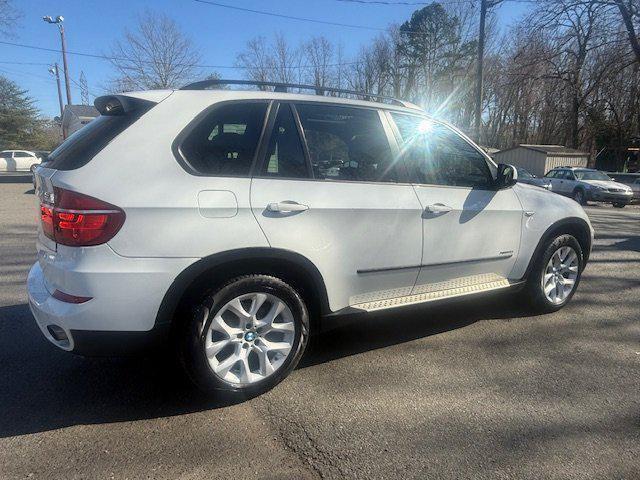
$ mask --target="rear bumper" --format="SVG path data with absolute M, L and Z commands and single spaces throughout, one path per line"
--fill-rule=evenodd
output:
M 29 306 L 39 328 L 46 339 L 56 346 L 64 350 L 87 355 L 102 355 L 123 354 L 155 345 L 165 337 L 168 326 L 156 326 L 156 317 L 164 295 L 175 278 L 190 262 L 186 259 L 135 259 L 120 257 L 104 250 L 99 254 L 103 259 L 91 258 L 92 254 L 78 256 L 75 261 L 64 255 L 56 260 L 56 253 L 39 251 L 40 255 L 51 257 L 34 264 L 29 273 L 27 283 Z M 76 304 L 64 302 L 53 297 L 52 292 L 56 289 L 77 296 L 92 297 L 88 302 Z
M 114 331 L 82 330 L 70 328 L 70 325 L 76 325 L 87 316 L 91 315 L 92 307 L 90 301 L 85 304 L 69 304 L 58 300 L 51 296 L 45 286 L 44 277 L 40 266 L 37 262 L 31 269 L 28 278 L 28 296 L 30 309 L 40 330 L 47 340 L 59 348 L 78 354 L 92 356 L 127 355 L 154 348 L 163 344 L 168 336 L 168 325 L 155 326 L 150 331 Z

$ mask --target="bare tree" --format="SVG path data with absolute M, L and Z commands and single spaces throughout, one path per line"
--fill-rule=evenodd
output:
M 274 61 L 269 49 L 266 39 L 263 37 L 255 37 L 247 42 L 246 48 L 237 56 L 236 63 L 239 68 L 244 69 L 245 75 L 250 80 L 261 82 L 271 81 L 273 79 L 274 67 Z
M 277 81 L 285 83 L 296 83 L 299 79 L 299 70 L 301 56 L 299 49 L 290 46 L 281 32 L 274 36 L 274 40 L 272 44 L 272 54 L 274 71 L 273 75 Z
M 306 79 L 316 86 L 318 95 L 324 93 L 323 87 L 326 87 L 336 83 L 335 67 L 332 65 L 335 47 L 326 37 L 322 36 L 312 38 L 303 44 L 303 58 L 309 68 L 307 69 Z
M 611 3 L 617 7 L 624 23 L 631 46 L 636 58 L 636 61 L 640 62 L 640 43 L 638 39 L 637 31 L 635 23 L 640 16 L 640 1 L 636 0 L 611 0 Z
M 21 12 L 15 7 L 12 0 L 0 0 L 0 35 L 8 36 L 14 34 L 16 22 L 22 17 Z
M 116 88 L 122 90 L 142 89 L 175 88 L 193 79 L 197 71 L 200 56 L 193 43 L 180 29 L 174 20 L 164 14 L 160 14 L 147 10 L 138 17 L 137 25 L 133 31 L 125 30 L 123 39 L 115 42 L 110 52 L 111 62 L 118 75 L 112 80 Z

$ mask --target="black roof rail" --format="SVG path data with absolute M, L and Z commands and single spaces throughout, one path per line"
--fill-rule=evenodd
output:
M 384 100 L 396 105 L 414 109 L 420 109 L 417 105 L 392 97 L 373 93 L 369 93 L 331 87 L 320 87 L 312 85 L 277 82 L 244 80 L 220 79 L 210 79 L 194 82 L 186 85 L 180 88 L 180 90 L 204 90 L 210 87 L 225 85 L 247 85 L 261 87 L 274 87 L 274 91 L 280 93 L 287 93 L 288 89 L 313 90 L 318 95 L 324 96 L 325 92 L 337 93 L 362 97 L 368 101 L 375 101 L 371 99 Z

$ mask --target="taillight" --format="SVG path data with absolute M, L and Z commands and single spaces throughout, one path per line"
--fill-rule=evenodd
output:
M 54 200 L 53 205 L 43 202 L 40 206 L 41 221 L 43 232 L 47 237 L 62 245 L 73 246 L 92 246 L 102 244 L 113 238 L 123 225 L 125 218 L 125 213 L 118 207 L 89 196 L 60 188 L 54 187 Z

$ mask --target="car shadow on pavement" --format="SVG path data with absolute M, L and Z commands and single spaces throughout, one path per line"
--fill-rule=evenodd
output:
M 311 366 L 348 356 L 411 341 L 464 327 L 483 320 L 512 320 L 532 316 L 514 294 L 495 294 L 480 298 L 469 298 L 461 300 L 405 308 L 395 312 L 383 311 L 337 318 L 328 325 L 323 325 L 327 330 L 313 339 L 309 354 L 302 359 L 300 368 Z
M 109 423 L 162 417 L 229 406 L 234 403 L 224 399 L 208 397 L 193 387 L 168 355 L 157 354 L 149 357 L 94 358 L 81 357 L 58 350 L 44 339 L 25 304 L 0 307 L 0 438 L 51 430 L 81 424 Z
M 225 407 L 239 402 L 204 395 L 194 388 L 169 355 L 157 354 L 148 357 L 90 358 L 64 353 L 48 343 L 40 333 L 26 304 L 0 307 L 0 438 L 51 430 L 82 424 L 96 424 L 157 418 Z M 376 314 L 361 318 L 346 319 L 340 327 L 318 336 L 310 353 L 302 359 L 301 368 L 368 351 L 463 327 L 482 319 L 514 318 L 523 315 L 516 308 L 485 301 L 417 309 L 409 308 L 391 315 Z

